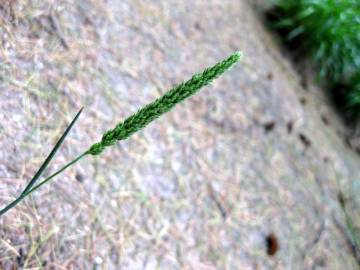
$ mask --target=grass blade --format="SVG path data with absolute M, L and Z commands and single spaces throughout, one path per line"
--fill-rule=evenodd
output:
M 41 175 L 48 165 L 54 156 L 66 137 L 80 115 L 83 109 L 83 106 L 76 115 L 63 134 L 57 142 L 56 144 L 44 162 L 30 181 L 26 187 L 23 191 L 21 195 L 23 195 L 29 190 L 30 190 L 37 180 Z
M 30 181 L 20 196 L 13 201 L 4 208 L 0 210 L 0 216 L 4 214 L 8 211 L 14 207 L 20 202 L 27 196 L 55 176 L 73 164 L 84 156 L 84 154 L 80 156 L 71 162 L 66 165 L 61 169 L 44 180 L 39 184 L 33 187 L 37 180 L 41 175 L 48 165 L 65 139 L 71 129 L 79 117 L 83 109 L 83 106 L 76 115 L 56 144 L 44 162 L 34 176 Z

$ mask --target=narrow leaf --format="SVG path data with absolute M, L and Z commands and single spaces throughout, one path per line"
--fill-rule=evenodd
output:
M 48 165 L 65 139 L 71 129 L 77 120 L 81 113 L 83 109 L 83 106 L 76 115 L 56 144 L 44 162 L 25 188 L 21 195 L 23 195 L 29 190 L 30 190 L 37 180 L 41 175 Z

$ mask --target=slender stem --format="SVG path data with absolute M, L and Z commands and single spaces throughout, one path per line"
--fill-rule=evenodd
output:
M 80 155 L 76 158 L 70 162 L 54 173 L 38 184 L 36 185 L 25 193 L 24 196 L 26 196 L 30 194 L 43 185 L 48 182 L 53 178 L 77 162 L 89 153 L 86 152 Z
M 0 216 L 4 214 L 9 210 L 14 207 L 22 200 L 24 195 L 20 195 L 19 197 L 12 202 L 2 209 L 0 211 Z
M 68 163 L 60 169 L 42 181 L 38 184 L 33 187 L 29 190 L 22 194 L 12 202 L 2 209 L 0 211 L 0 216 L 4 214 L 9 210 L 14 207 L 22 200 L 27 196 L 39 188 L 43 185 L 48 182 L 56 176 L 67 169 L 67 168 L 71 166 L 77 162 L 85 156 L 88 155 L 88 152 L 85 152 L 77 157 L 73 160 Z

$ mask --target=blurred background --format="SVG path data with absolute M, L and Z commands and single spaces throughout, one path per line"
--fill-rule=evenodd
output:
M 243 52 L 243 60 L 216 81 L 137 134 L 107 150 L 100 156 L 86 158 L 45 186 L 0 218 L 0 269 L 360 269 L 359 235 L 360 147 L 358 128 L 360 93 L 357 81 L 360 63 L 359 44 L 359 3 L 354 1 L 287 1 L 245 0 L 171 1 L 21 0 L 0 1 L 0 203 L 2 207 L 19 195 L 80 107 L 86 108 L 44 176 L 49 175 L 100 139 L 103 133 L 180 82 L 238 50 Z

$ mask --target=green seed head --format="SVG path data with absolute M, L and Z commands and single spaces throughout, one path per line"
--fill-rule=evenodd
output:
M 141 109 L 136 113 L 127 118 L 126 120 L 120 123 L 113 129 L 106 132 L 103 136 L 101 141 L 92 145 L 86 153 L 88 154 L 97 155 L 101 153 L 105 148 L 114 144 L 118 141 L 126 139 L 134 133 L 138 131 L 163 114 L 171 110 L 174 106 L 195 93 L 202 87 L 207 85 L 233 66 L 236 62 L 240 60 L 241 56 L 241 52 L 236 52 L 226 59 L 205 70 L 201 73 L 194 75 L 191 79 L 176 86 L 167 92 L 161 97 L 152 102 Z

